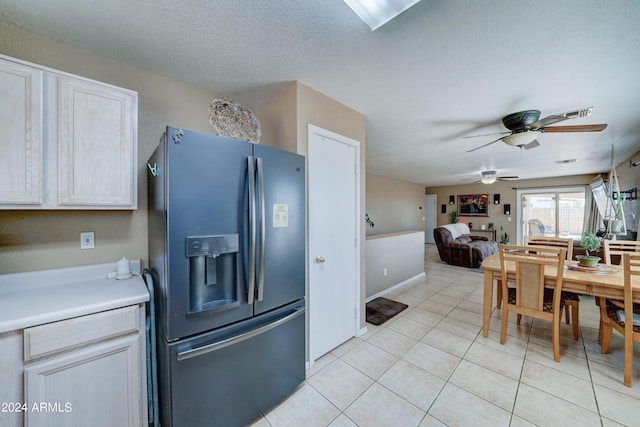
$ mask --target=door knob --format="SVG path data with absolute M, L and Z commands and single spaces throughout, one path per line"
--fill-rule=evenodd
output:
M 325 258 L 321 256 L 317 256 L 315 259 L 315 263 L 318 264 L 323 263 L 325 262 Z

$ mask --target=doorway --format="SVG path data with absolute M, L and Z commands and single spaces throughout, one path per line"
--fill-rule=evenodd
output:
M 425 244 L 435 244 L 433 229 L 437 227 L 437 195 L 433 194 L 434 195 L 425 195 L 425 216 L 424 220 L 425 226 Z
M 359 142 L 309 124 L 308 135 L 308 194 L 309 216 L 309 291 L 308 296 L 309 318 L 309 364 L 357 334 L 359 329 L 360 303 L 360 217 Z

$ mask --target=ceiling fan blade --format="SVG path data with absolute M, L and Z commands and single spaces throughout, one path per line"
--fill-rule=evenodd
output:
M 470 150 L 467 150 L 467 153 L 475 151 L 490 145 L 495 143 L 503 139 L 501 137 L 481 146 L 476 147 Z
M 529 129 L 536 129 L 543 128 L 552 124 L 560 122 L 565 120 L 577 118 L 587 117 L 591 114 L 593 107 L 589 107 L 582 109 L 578 110 L 555 115 L 551 115 L 541 119 L 528 125 Z
M 564 126 L 552 126 L 541 129 L 546 133 L 557 132 L 557 133 L 562 132 L 599 132 L 607 128 L 608 124 L 593 124 L 591 125 L 586 125 Z
M 493 133 L 480 135 L 476 135 L 464 136 L 463 139 L 479 137 L 483 137 L 497 135 L 502 135 L 509 134 L 512 132 L 508 131 L 507 132 Z
M 562 115 L 552 115 L 541 119 L 527 126 L 531 129 L 538 129 L 556 123 L 569 119 L 569 117 L 566 117 Z
M 524 149 L 527 150 L 535 148 L 539 146 L 540 144 L 537 140 L 533 140 L 533 141 L 523 146 Z

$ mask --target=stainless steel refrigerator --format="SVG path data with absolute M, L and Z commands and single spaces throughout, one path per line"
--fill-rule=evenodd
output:
M 149 257 L 156 298 L 157 358 L 161 426 L 241 426 L 268 410 L 305 379 L 305 158 L 289 152 L 209 134 L 168 127 L 148 163 Z

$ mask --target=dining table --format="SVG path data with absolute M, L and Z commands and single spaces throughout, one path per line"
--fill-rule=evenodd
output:
M 563 275 L 562 290 L 581 294 L 623 300 L 624 281 L 622 266 L 599 264 L 597 268 L 581 268 L 576 261 L 567 261 Z M 493 295 L 494 283 L 501 283 L 501 268 L 500 254 L 496 253 L 486 258 L 481 265 L 484 276 L 483 317 L 483 336 L 487 338 L 493 305 Z M 555 269 L 548 268 L 545 272 L 545 286 L 553 289 L 555 282 Z M 633 302 L 640 302 L 640 283 L 632 283 Z M 515 265 L 512 261 L 506 264 L 508 278 L 515 276 Z

